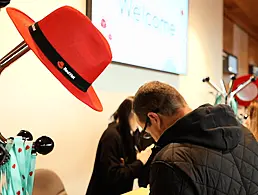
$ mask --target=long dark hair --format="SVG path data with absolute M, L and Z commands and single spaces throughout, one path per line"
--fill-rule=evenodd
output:
M 133 106 L 133 102 L 134 96 L 129 96 L 131 97 L 126 98 L 120 105 L 116 111 L 112 116 L 114 121 L 116 121 L 118 125 L 118 130 L 122 138 L 125 154 L 128 159 L 128 161 L 134 161 L 136 157 L 136 153 L 134 147 L 134 143 L 133 138 L 131 134 L 131 129 L 129 119 L 131 115 Z

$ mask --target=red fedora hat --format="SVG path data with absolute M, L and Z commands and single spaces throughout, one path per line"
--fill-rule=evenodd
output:
M 107 41 L 104 37 L 86 16 L 77 10 L 69 6 L 64 6 L 54 11 L 38 22 L 35 22 L 23 12 L 14 8 L 7 8 L 7 12 L 14 24 L 26 43 L 39 59 L 47 68 L 73 95 L 96 111 L 102 111 L 103 109 L 100 101 L 92 86 L 92 84 L 110 63 L 112 59 L 110 47 Z
M 248 106 L 249 106 L 252 101 L 258 98 L 258 81 L 256 78 L 256 81 L 251 83 L 245 87 L 245 88 L 235 95 L 236 101 L 237 101 L 239 105 L 247 107 Z M 244 83 L 249 80 L 252 75 L 246 75 L 239 77 L 235 80 L 233 85 L 232 90 L 233 91 L 240 85 Z

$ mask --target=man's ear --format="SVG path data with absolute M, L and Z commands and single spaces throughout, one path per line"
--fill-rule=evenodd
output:
M 151 124 L 154 123 L 159 123 L 160 121 L 158 114 L 153 112 L 149 112 L 147 115 Z

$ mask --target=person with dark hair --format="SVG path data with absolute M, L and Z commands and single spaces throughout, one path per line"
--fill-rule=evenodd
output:
M 108 126 L 108 127 L 104 132 L 99 142 L 93 171 L 91 179 L 87 190 L 86 195 L 120 195 L 127 192 L 131 191 L 133 187 L 134 180 L 139 177 L 147 161 L 150 156 L 152 151 L 150 146 L 144 150 L 140 152 L 136 152 L 135 145 L 133 137 L 133 133 L 137 128 L 138 125 L 135 118 L 135 115 L 132 110 L 133 101 L 133 97 L 128 97 L 122 102 L 116 112 L 112 116 L 113 120 Z
M 150 174 L 150 195 L 237 195 L 245 195 L 258 194 L 258 145 L 254 137 L 251 132 L 239 123 L 232 109 L 227 105 L 218 105 L 214 106 L 207 104 L 201 106 L 192 111 L 182 96 L 175 88 L 167 84 L 155 81 L 144 84 L 139 89 L 135 96 L 133 107 L 138 123 L 143 129 L 151 134 L 156 143 L 149 161 L 151 161 Z

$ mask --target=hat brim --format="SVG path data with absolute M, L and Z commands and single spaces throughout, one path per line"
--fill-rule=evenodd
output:
M 78 89 L 59 72 L 54 66 L 41 51 L 34 41 L 30 34 L 29 30 L 29 26 L 30 26 L 35 23 L 31 18 L 21 11 L 14 8 L 9 7 L 6 9 L 8 14 L 18 31 L 20 33 L 24 40 L 30 48 L 35 54 L 38 58 L 47 68 L 66 88 L 71 93 L 80 100 L 86 104 L 93 109 L 97 111 L 101 112 L 103 109 L 102 105 L 95 91 L 91 85 L 86 92 L 81 91 Z

